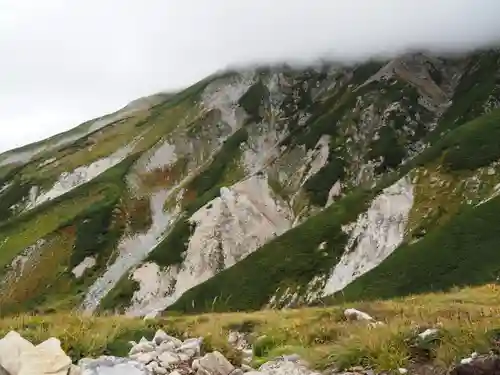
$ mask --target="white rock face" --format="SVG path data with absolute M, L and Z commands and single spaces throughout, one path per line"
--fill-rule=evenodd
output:
M 326 207 L 330 207 L 329 206 L 334 203 L 336 197 L 340 196 L 342 191 L 342 186 L 340 182 L 341 181 L 337 181 L 331 188 L 329 192 Z
M 85 312 L 93 312 L 97 307 L 104 296 L 113 288 L 123 275 L 133 267 L 137 266 L 159 243 L 163 238 L 168 227 L 175 218 L 176 212 L 172 213 L 164 212 L 163 205 L 170 194 L 165 191 L 161 191 L 152 195 L 150 201 L 152 216 L 152 224 L 146 233 L 140 233 L 132 237 L 124 238 L 118 246 L 119 255 L 115 261 L 105 272 L 101 277 L 99 277 L 89 289 L 82 305 Z
M 74 275 L 76 278 L 80 278 L 84 273 L 86 270 L 94 267 L 96 263 L 96 259 L 94 257 L 90 256 L 91 257 L 87 257 L 71 271 Z
M 279 156 L 279 149 L 278 145 L 287 133 L 285 131 L 279 132 L 270 124 L 263 124 L 259 130 L 259 134 L 250 134 L 247 144 L 245 144 L 242 156 L 242 164 L 247 174 L 252 174 L 264 169 L 269 161 Z
M 240 120 L 244 115 L 244 110 L 238 107 L 238 101 L 246 92 L 254 82 L 254 72 L 247 72 L 246 74 L 242 74 L 231 78 L 229 82 L 225 80 L 217 80 L 207 86 L 202 95 L 202 102 L 204 107 L 210 110 L 215 109 L 219 110 L 221 113 L 222 120 L 230 126 L 235 131 L 241 122 Z
M 63 173 L 49 191 L 43 193 L 36 198 L 35 202 L 28 206 L 30 209 L 47 201 L 58 197 L 92 180 L 109 169 L 123 161 L 130 153 L 133 149 L 134 145 L 130 144 L 116 151 L 116 152 L 105 158 L 100 159 L 88 165 L 79 167 L 68 173 Z
M 329 153 L 330 135 L 323 135 L 319 140 L 314 149 L 308 151 L 307 158 L 309 162 L 309 170 L 306 176 L 303 181 L 304 183 L 310 178 L 316 174 L 319 170 L 325 166 L 328 160 Z
M 139 290 L 136 291 L 131 302 L 131 306 L 126 311 L 126 315 L 137 316 L 147 315 L 156 312 L 151 310 L 150 306 L 155 304 L 159 300 L 163 299 L 167 295 L 172 292 L 172 287 L 175 283 L 175 278 L 178 273 L 177 267 L 173 267 L 172 271 L 168 270 L 163 271 L 156 263 L 149 262 L 142 265 L 133 272 L 132 278 L 139 283 Z
M 149 172 L 153 171 L 157 168 L 168 166 L 176 162 L 177 158 L 175 145 L 172 144 L 168 141 L 166 141 L 156 148 L 143 167 L 143 171 Z
M 293 215 L 288 207 L 273 198 L 265 175 L 255 175 L 228 188 L 222 188 L 220 196 L 197 211 L 189 220 L 197 226 L 188 244 L 183 263 L 178 266 L 173 266 L 163 271 L 150 264 L 145 265 L 134 274 L 134 278 L 141 284 L 141 289 L 134 294 L 133 303 L 128 314 L 142 316 L 154 311 L 161 311 L 173 303 L 186 291 L 212 277 L 219 272 L 233 265 L 247 256 L 270 240 L 291 228 Z
M 393 185 L 383 190 L 383 192 L 373 200 L 369 209 L 359 216 L 351 233 L 343 255 L 332 271 L 324 289 L 324 295 L 332 294 L 342 289 L 358 277 L 379 265 L 385 259 L 402 243 L 409 213 L 413 204 L 413 187 L 409 177 L 405 176 Z

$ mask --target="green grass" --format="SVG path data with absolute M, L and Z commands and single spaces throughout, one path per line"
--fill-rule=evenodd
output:
M 439 138 L 443 132 L 445 133 L 475 118 L 484 114 L 483 106 L 489 96 L 493 91 L 496 85 L 500 84 L 497 72 L 500 66 L 500 53 L 497 51 L 489 51 L 487 52 L 479 52 L 472 56 L 464 74 L 459 83 L 452 98 L 452 104 L 445 113 L 434 132 L 429 137 L 430 140 Z
M 457 290 L 447 294 L 429 294 L 412 296 L 408 298 L 383 301 L 362 302 L 346 305 L 278 311 L 267 310 L 254 312 L 194 315 L 190 316 L 172 316 L 146 321 L 119 316 L 84 317 L 76 314 L 24 315 L 0 319 L 0 335 L 4 335 L 11 330 L 17 331 L 24 337 L 36 344 L 50 337 L 59 337 L 63 348 L 75 362 L 84 357 L 97 357 L 103 355 L 126 356 L 130 348 L 128 341 L 137 341 L 143 336 L 150 340 L 159 327 L 175 337 L 204 337 L 203 349 L 208 351 L 219 350 L 236 365 L 242 360 L 227 343 L 227 337 L 230 330 L 238 329 L 247 332 L 249 341 L 254 344 L 254 367 L 279 355 L 297 353 L 307 361 L 312 368 L 320 371 L 333 368 L 346 369 L 352 366 L 365 366 L 377 372 L 395 372 L 399 368 L 425 364 L 440 373 L 474 351 L 487 354 L 488 350 L 497 348 L 493 340 L 500 324 L 500 295 L 498 286 L 489 285 L 481 287 Z M 370 330 L 365 324 L 345 321 L 342 310 L 353 305 L 387 324 Z M 428 328 L 440 325 L 440 337 L 433 342 L 419 342 L 416 335 Z
M 492 162 L 500 159 L 500 148 L 496 142 L 496 138 L 500 133 L 500 109 L 496 109 L 489 113 L 481 116 L 458 127 L 437 141 L 432 146 L 428 148 L 414 160 L 413 165 L 424 165 L 434 160 L 442 159 L 443 164 L 449 171 L 472 170 L 488 165 Z
M 0 228 L 0 243 L 2 243 L 0 255 L 0 268 L 9 263 L 17 254 L 27 247 L 65 224 L 84 212 L 89 206 L 98 202 L 106 198 L 106 190 L 103 186 L 102 188 L 89 191 L 87 195 L 83 195 L 77 199 L 64 201 L 57 205 L 49 207 L 46 211 L 40 214 L 19 222 L 15 225 L 9 225 L 8 227 Z

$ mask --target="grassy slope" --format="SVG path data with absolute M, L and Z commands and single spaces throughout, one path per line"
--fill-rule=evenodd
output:
M 343 368 L 358 365 L 369 366 L 377 370 L 395 370 L 400 367 L 405 367 L 417 359 L 415 351 L 410 347 L 411 339 L 418 333 L 429 327 L 441 326 L 441 339 L 427 352 L 427 362 L 444 369 L 474 351 L 485 352 L 490 348 L 489 333 L 500 326 L 500 291 L 497 285 L 489 285 L 478 288 L 465 289 L 448 294 L 430 294 L 401 299 L 339 306 L 281 311 L 262 311 L 251 313 L 208 314 L 195 316 L 176 316 L 147 321 L 119 316 L 87 317 L 63 314 L 42 316 L 23 315 L 0 320 L 0 336 L 14 329 L 35 343 L 52 336 L 60 338 L 64 349 L 75 361 L 84 356 L 96 356 L 104 354 L 126 355 L 129 349 L 128 340 L 140 340 L 142 335 L 151 338 L 157 328 L 161 328 L 174 335 L 204 336 L 206 350 L 219 349 L 234 362 L 239 362 L 239 356 L 227 346 L 227 333 L 232 329 L 249 331 L 253 339 L 262 335 L 268 336 L 255 342 L 254 349 L 256 355 L 255 364 L 280 354 L 297 353 L 303 356 L 315 367 L 320 369 L 336 364 Z M 343 317 L 343 309 L 352 306 L 359 308 L 387 324 L 373 329 L 367 328 L 365 324 L 346 322 Z
M 498 214 L 500 207 L 500 198 L 497 197 L 477 206 L 463 205 L 455 208 L 459 212 L 440 226 L 431 226 L 432 230 L 418 242 L 403 245 L 379 266 L 375 269 L 359 278 L 345 289 L 342 297 L 351 300 L 363 298 L 383 298 L 419 292 L 448 289 L 456 285 L 475 285 L 496 280 L 500 275 L 500 254 L 498 250 L 500 243 L 497 229 L 500 222 Z M 424 160 L 440 160 L 443 169 L 451 175 L 460 176 L 467 172 L 473 171 L 500 159 L 500 149 L 497 144 L 500 133 L 500 110 L 496 110 L 463 125 L 447 135 L 434 147 L 427 151 Z M 445 207 L 442 209 L 443 215 L 449 207 Z

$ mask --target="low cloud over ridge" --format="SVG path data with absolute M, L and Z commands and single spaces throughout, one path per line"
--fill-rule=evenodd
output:
M 0 0 L 0 125 L 3 133 L 0 142 L 0 151 L 27 143 L 72 127 L 85 120 L 113 110 L 140 96 L 188 85 L 214 71 L 235 64 L 283 61 L 311 62 L 323 57 L 343 61 L 383 54 L 393 55 L 409 49 L 429 49 L 435 51 L 461 51 L 494 43 L 500 39 L 500 2 L 496 0 L 377 0 L 250 0 L 229 1 L 225 0 L 146 0 L 142 1 L 118 0 L 76 2 L 61 0 Z

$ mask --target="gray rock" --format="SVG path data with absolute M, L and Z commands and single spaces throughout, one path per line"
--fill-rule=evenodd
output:
M 189 339 L 183 342 L 183 344 L 175 351 L 178 353 L 183 353 L 187 355 L 191 358 L 196 357 L 194 356 L 199 356 L 201 352 L 201 347 L 203 340 L 202 338 L 196 338 L 192 339 Z
M 158 362 L 154 361 L 150 363 L 145 367 L 153 374 L 158 375 L 165 375 L 169 373 L 169 371 L 158 364 Z
M 170 341 L 164 341 L 166 342 L 162 342 L 156 349 L 157 354 L 158 353 L 162 353 L 168 351 L 168 352 L 172 352 L 176 350 L 177 348 L 176 344 L 174 342 Z
M 181 359 L 177 354 L 169 352 L 164 352 L 158 356 L 158 360 L 164 368 L 172 368 L 183 361 Z
M 147 369 L 145 365 L 136 361 L 126 358 L 107 356 L 96 359 L 82 359 L 79 363 L 81 370 L 81 375 L 152 375 L 152 373 Z
M 156 359 L 157 355 L 155 352 L 149 352 L 145 353 L 140 353 L 134 354 L 130 356 L 131 359 L 136 361 L 147 365 L 148 364 L 154 360 Z
M 153 340 L 152 340 L 157 346 L 164 342 L 165 341 L 167 341 L 169 337 L 163 330 L 159 329 L 155 334 Z
M 198 361 L 197 368 L 197 375 L 228 375 L 232 374 L 235 370 L 234 366 L 220 353 L 215 351 L 206 355 Z
M 155 335 L 153 339 L 153 343 L 154 343 L 158 346 L 162 344 L 163 343 L 172 343 L 176 348 L 181 346 L 182 345 L 182 341 L 174 337 L 169 335 L 162 330 L 158 330 Z
M 155 351 L 155 346 L 151 343 L 147 341 L 143 341 L 141 338 L 141 340 L 137 345 L 133 346 L 129 352 L 129 356 L 131 356 L 138 353 L 146 353 Z

